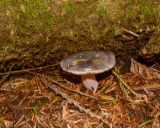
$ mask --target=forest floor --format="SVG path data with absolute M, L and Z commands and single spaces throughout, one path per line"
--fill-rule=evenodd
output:
M 156 0 L 101 0 L 58 0 L 53 2 L 53 0 L 37 0 L 33 1 L 27 0 L 9 0 L 11 1 L 1 0 L 0 3 L 0 92 L 0 127 L 5 128 L 15 127 L 32 128 L 50 127 L 51 128 L 104 128 L 111 127 L 115 128 L 126 127 L 135 128 L 139 127 L 150 128 L 159 128 L 160 126 L 160 41 L 160 2 Z M 114 53 L 116 57 L 116 66 L 110 71 L 96 76 L 100 84 L 95 95 L 85 89 L 82 84 L 79 76 L 72 75 L 65 72 L 60 68 L 59 63 L 61 59 L 73 53 L 87 50 L 108 50 Z
M 116 66 L 112 71 L 98 75 L 97 78 L 100 84 L 95 95 L 85 89 L 82 84 L 79 76 L 72 75 L 62 71 L 59 66 L 55 65 L 33 69 L 6 72 L 6 76 L 11 75 L 9 80 L 3 81 L 0 90 L 0 125 L 2 128 L 8 127 L 39 128 L 43 127 L 58 128 L 103 128 L 112 127 L 116 128 L 125 127 L 135 128 L 139 127 L 150 128 L 158 128 L 160 125 L 160 66 L 157 62 L 152 69 L 152 67 L 147 67 L 131 58 L 131 63 L 130 72 L 122 74 L 120 66 Z

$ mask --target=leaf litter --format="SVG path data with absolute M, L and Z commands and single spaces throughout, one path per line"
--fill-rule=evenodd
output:
M 94 95 L 85 89 L 80 81 L 79 77 L 73 76 L 68 76 L 73 80 L 69 80 L 64 76 L 67 75 L 60 70 L 55 69 L 36 72 L 32 70 L 26 70 L 26 74 L 22 74 L 3 82 L 0 87 L 0 127 L 23 127 L 25 128 L 42 127 L 56 128 L 54 127 L 65 128 L 101 128 L 112 127 L 116 128 L 123 127 L 138 128 L 136 127 L 153 128 L 158 128 L 160 125 L 160 99 L 159 95 L 160 89 L 160 81 L 159 77 L 160 73 L 159 69 L 155 69 L 151 67 L 148 67 L 138 62 L 133 59 L 131 59 L 130 73 L 121 74 L 121 67 L 115 67 L 112 72 L 109 76 L 101 81 L 96 94 Z M 12 74 L 12 71 L 9 72 Z

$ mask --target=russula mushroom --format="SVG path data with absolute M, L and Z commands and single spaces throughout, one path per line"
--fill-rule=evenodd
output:
M 77 75 L 81 75 L 81 79 L 83 84 L 87 89 L 91 90 L 95 94 L 96 91 L 99 83 L 98 82 L 96 79 L 95 74 L 103 73 L 103 72 L 107 71 L 113 67 L 115 67 L 114 66 L 116 62 L 114 54 L 108 51 L 85 51 L 83 52 L 79 52 L 71 55 L 61 60 L 60 65 L 63 70 L 70 73 Z

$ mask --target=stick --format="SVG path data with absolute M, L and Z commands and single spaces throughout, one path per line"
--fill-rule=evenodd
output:
M 144 97 L 145 99 L 146 95 L 141 94 L 137 93 L 124 81 L 118 74 L 117 72 L 116 74 L 117 69 L 115 67 L 115 71 L 113 70 L 112 72 L 118 79 L 121 84 L 122 82 L 122 86 L 123 84 L 131 93 L 137 97 Z
M 24 72 L 30 71 L 39 70 L 50 67 L 53 67 L 59 65 L 59 62 L 57 63 L 56 64 L 47 66 L 34 68 L 30 69 L 26 69 L 15 71 L 11 71 L 3 73 L 0 73 L 0 76 L 3 75 L 10 73 L 11 74 L 19 73 Z
M 125 86 L 130 92 L 136 96 L 136 92 L 132 90 L 128 84 L 124 82 L 120 76 L 114 71 L 111 72 L 118 78 L 118 79 L 124 86 L 125 84 Z
M 89 115 L 90 115 L 91 118 L 97 118 L 97 119 L 102 121 L 102 122 L 106 124 L 107 124 L 110 128 L 112 124 L 108 121 L 106 120 L 105 122 L 102 117 L 97 115 L 93 113 L 92 113 L 90 109 L 86 109 L 82 106 L 81 105 L 80 103 L 71 99 L 67 94 L 60 91 L 56 88 L 55 89 L 54 85 L 49 85 L 51 86 L 47 86 L 58 95 L 60 95 L 67 100 L 69 104 L 72 104 L 80 110 L 80 112 L 84 112 Z
M 124 28 L 123 29 L 124 31 L 130 34 L 139 38 L 139 35 L 131 31 Z
M 40 77 L 44 77 L 49 80 L 53 83 L 67 90 L 72 92 L 79 93 L 81 95 L 89 97 L 93 99 L 96 99 L 97 101 L 97 98 L 84 93 L 73 89 L 69 88 L 58 82 L 44 75 L 42 75 L 38 73 L 30 72 L 29 70 L 28 74 L 29 73 L 40 76 Z
M 0 87 L 4 81 L 5 81 L 8 76 L 9 78 L 9 76 L 11 73 L 12 68 L 15 64 L 14 62 L 9 69 L 9 73 L 8 71 L 7 74 L 5 77 L 4 76 L 0 82 Z
M 149 90 L 153 90 L 160 89 L 160 84 L 155 84 L 157 85 L 145 86 L 144 87 Z M 132 89 L 137 90 L 143 90 L 143 86 L 139 86 L 141 87 L 135 87 Z

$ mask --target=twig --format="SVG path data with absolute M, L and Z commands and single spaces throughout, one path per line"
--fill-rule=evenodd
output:
M 146 89 L 151 90 L 160 89 L 160 84 L 158 84 L 156 85 L 146 86 L 148 85 L 144 86 Z M 137 90 L 143 90 L 143 86 L 138 86 L 140 87 L 135 87 L 132 89 Z
M 120 77 L 116 71 L 117 71 L 116 67 L 114 72 L 114 69 L 112 72 L 118 79 L 121 84 L 122 82 L 122 86 L 123 84 L 131 93 L 137 97 L 144 97 L 145 99 L 146 95 L 143 95 L 135 92 L 124 80 Z
M 90 115 L 91 118 L 97 118 L 97 119 L 102 121 L 102 122 L 106 124 L 107 124 L 110 128 L 112 124 L 108 121 L 106 120 L 105 122 L 102 117 L 94 114 L 95 113 L 92 113 L 90 109 L 86 109 L 80 105 L 80 103 L 71 99 L 68 95 L 60 91 L 56 88 L 54 86 L 56 85 L 49 85 L 51 86 L 47 86 L 58 95 L 60 95 L 67 100 L 69 104 L 72 104 L 77 107 L 80 111 L 80 112 L 84 112 L 89 115 Z
M 139 38 L 139 35 L 131 31 L 124 28 L 123 27 L 123 31 L 124 31 L 130 34 Z
M 120 76 L 113 70 L 112 72 L 118 79 L 124 86 L 125 84 L 125 86 L 130 92 L 136 96 L 136 92 L 132 90 L 128 84 L 124 82 Z
M 129 92 L 125 89 L 127 88 L 123 88 L 125 87 L 121 84 L 123 83 L 119 83 L 120 85 L 120 87 L 122 91 L 128 100 L 129 101 L 135 103 L 135 101 L 131 99 L 129 95 L 128 94 Z
M 1 85 L 4 81 L 5 81 L 8 76 L 9 78 L 9 76 L 11 73 L 11 71 L 13 67 L 15 64 L 14 62 L 9 69 L 9 72 L 5 73 L 8 74 L 4 77 L 2 79 L 0 82 L 0 87 Z
M 128 40 L 130 41 L 133 40 L 133 39 L 123 34 L 122 37 L 123 37 Z
M 28 74 L 29 73 L 40 76 L 40 77 L 44 77 L 49 80 L 53 83 L 69 91 L 77 93 L 81 95 L 89 97 L 93 99 L 96 99 L 97 101 L 97 98 L 84 93 L 73 89 L 69 88 L 58 82 L 44 75 L 42 75 L 38 73 L 30 72 L 29 70 Z
M 3 73 L 0 73 L 0 77 L 2 75 L 9 74 L 7 73 L 13 74 L 25 72 L 30 71 L 40 70 L 45 68 L 52 67 L 59 65 L 59 62 L 57 63 L 56 64 L 47 66 L 34 68 L 30 69 L 26 69 L 15 71 L 11 71 Z
M 114 86 L 115 87 L 113 87 L 110 89 L 105 91 L 105 94 L 109 93 L 116 90 L 118 88 Z

